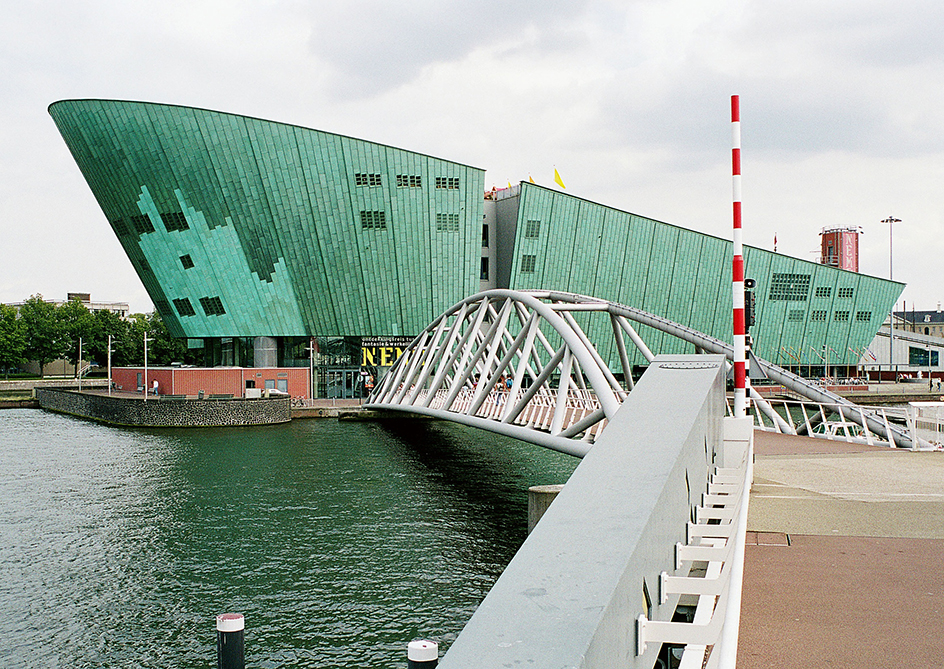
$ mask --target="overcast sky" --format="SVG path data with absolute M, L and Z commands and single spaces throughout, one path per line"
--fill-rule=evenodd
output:
M 860 271 L 887 278 L 889 271 L 889 228 L 880 221 L 894 215 L 894 279 L 906 282 L 907 308 L 934 309 L 944 294 L 944 3 L 816 0 L 539 1 L 521 2 L 423 0 L 281 1 L 202 0 L 146 2 L 35 0 L 3 3 L 0 18 L 0 301 L 19 301 L 35 293 L 62 300 L 68 292 L 90 292 L 96 301 L 128 301 L 134 311 L 150 311 L 152 304 L 45 109 L 53 101 L 69 98 L 109 98 L 173 103 L 249 115 L 352 136 L 485 168 L 487 187 L 528 179 L 553 187 L 554 166 L 572 195 L 728 239 L 731 231 L 730 94 L 741 95 L 744 242 L 771 250 L 776 233 L 779 252 L 810 260 L 818 260 L 819 232 L 826 226 L 862 226 Z

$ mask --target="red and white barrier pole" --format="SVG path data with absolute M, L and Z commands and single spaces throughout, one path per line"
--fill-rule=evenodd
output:
M 746 329 L 745 325 L 744 268 L 742 240 L 741 203 L 741 161 L 739 96 L 731 95 L 732 146 L 733 227 L 733 321 L 734 343 L 734 415 L 739 418 L 746 417 L 747 403 Z

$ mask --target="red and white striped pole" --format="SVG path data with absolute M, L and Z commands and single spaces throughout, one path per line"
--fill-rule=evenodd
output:
M 742 240 L 741 203 L 741 160 L 739 95 L 731 95 L 732 146 L 733 227 L 733 321 L 734 343 L 734 415 L 739 418 L 746 417 L 747 401 L 746 331 L 745 324 L 744 268 Z

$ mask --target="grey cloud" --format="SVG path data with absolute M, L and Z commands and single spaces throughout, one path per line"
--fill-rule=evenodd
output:
M 311 13 L 310 51 L 337 71 L 338 77 L 334 87 L 341 96 L 363 96 L 382 92 L 411 80 L 427 65 L 460 59 L 476 48 L 514 38 L 531 28 L 537 28 L 541 44 L 561 46 L 561 42 L 550 39 L 543 31 L 566 25 L 583 11 L 586 3 L 561 0 L 533 0 L 512 5 L 495 0 L 447 2 L 388 3 L 381 0 L 360 0 L 350 3 L 331 3 L 330 7 L 319 7 Z M 568 36 L 565 29 L 560 35 Z

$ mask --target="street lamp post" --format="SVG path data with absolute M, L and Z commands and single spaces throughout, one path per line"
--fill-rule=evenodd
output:
M 110 396 L 112 392 L 112 367 L 111 363 L 112 349 L 112 335 L 109 333 L 108 338 L 107 364 L 108 370 L 108 395 Z
M 889 279 L 893 281 L 893 224 L 901 222 L 901 220 L 890 216 L 880 221 L 889 225 Z M 893 379 L 895 381 L 894 352 L 894 304 L 890 313 L 889 327 L 890 345 L 889 361 Z
M 148 391 L 148 356 L 147 345 L 148 341 L 152 341 L 154 340 L 147 337 L 147 331 L 144 334 L 144 377 L 143 381 L 144 399 L 145 403 L 147 401 Z

